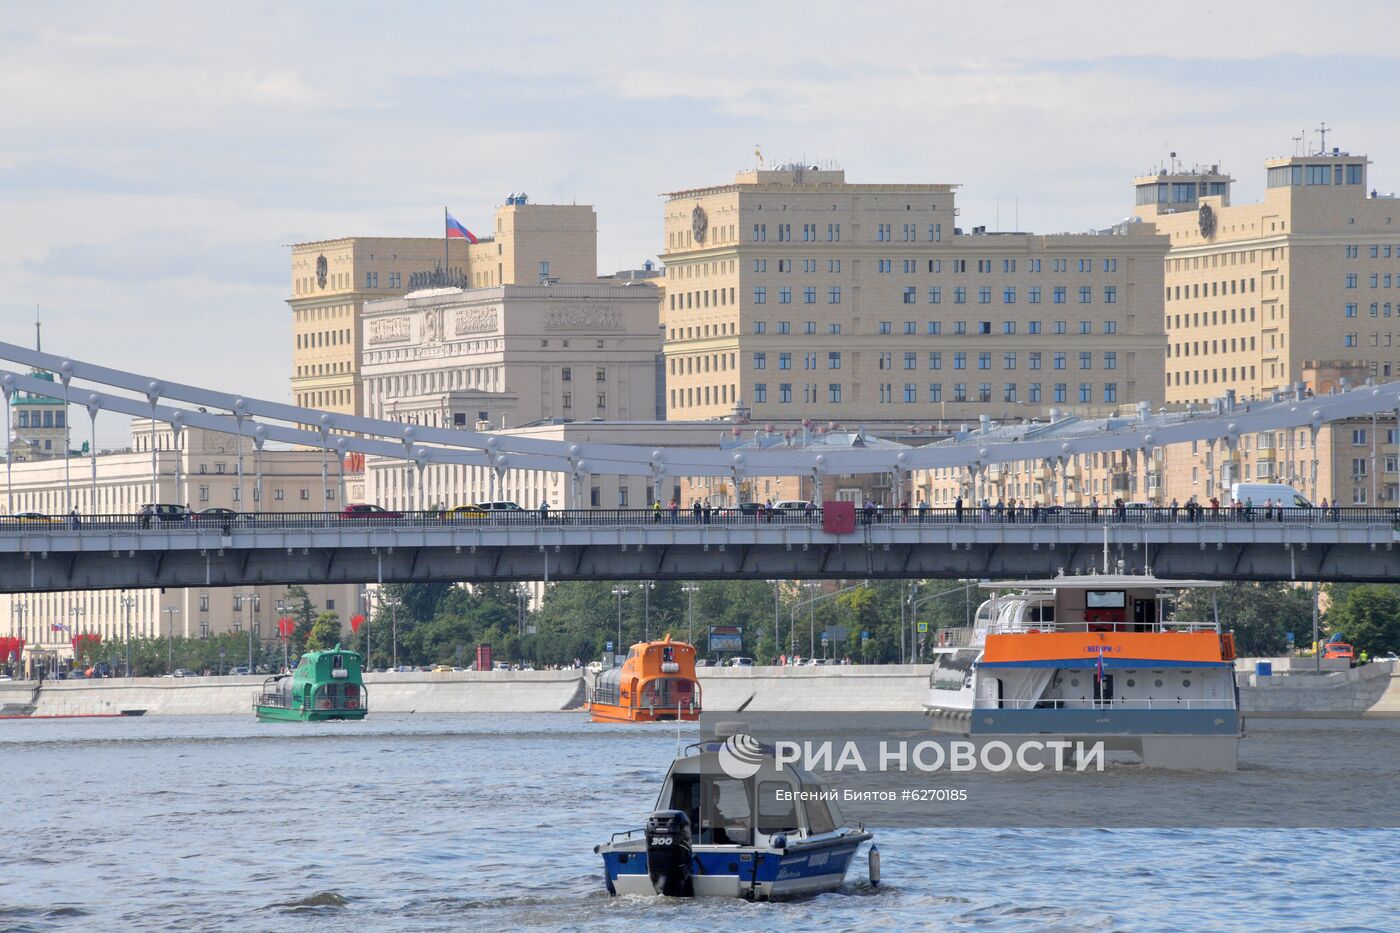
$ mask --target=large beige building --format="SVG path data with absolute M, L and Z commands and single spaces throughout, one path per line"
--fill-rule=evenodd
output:
M 739 173 L 731 184 L 673 192 L 665 203 L 666 279 L 663 312 L 668 418 L 840 419 L 866 422 L 1032 414 L 1052 409 L 1099 415 L 1135 400 L 1163 401 L 1162 268 L 1168 242 L 1149 223 L 1133 222 L 1091 234 L 963 233 L 957 225 L 953 184 L 848 184 L 842 170 L 790 166 Z
M 364 349 L 360 369 L 366 397 L 364 413 L 372 417 L 467 430 L 512 428 L 544 419 L 650 420 L 656 418 L 656 360 L 661 346 L 656 322 L 657 288 L 645 282 L 622 284 L 506 285 L 466 289 L 447 288 L 418 291 L 400 298 L 366 302 L 363 312 Z
M 367 301 L 403 295 L 411 290 L 443 284 L 479 288 L 521 284 L 536 285 L 543 281 L 590 282 L 596 278 L 596 216 L 591 206 L 533 204 L 514 194 L 495 214 L 494 227 L 473 244 L 464 239 L 349 237 L 297 244 L 292 247 L 291 278 L 294 340 L 292 386 L 295 404 L 341 413 L 364 414 L 360 361 L 365 345 L 361 314 Z
M 1377 196 L 1367 183 L 1368 159 L 1336 150 L 1265 161 L 1267 188 L 1261 203 L 1231 204 L 1231 178 L 1212 166 L 1204 170 L 1160 172 L 1135 179 L 1137 216 L 1152 223 L 1171 240 L 1165 264 L 1166 398 L 1169 403 L 1203 403 L 1233 389 L 1240 398 L 1259 397 L 1300 380 L 1305 362 L 1312 360 L 1362 360 L 1374 378 L 1385 381 L 1400 374 L 1400 199 Z
M 219 506 L 236 510 L 274 512 L 339 511 L 342 497 L 337 463 L 332 456 L 324 485 L 321 455 L 318 451 L 257 449 L 251 438 L 243 438 L 242 480 L 239 476 L 239 448 L 237 436 L 186 427 L 177 441 L 167 424 L 133 419 L 131 448 L 97 454 L 95 483 L 86 458 L 70 463 L 71 484 L 66 484 L 62 458 L 13 464 L 10 475 L 15 512 L 41 512 L 61 522 L 68 509 L 77 509 L 81 517 L 97 515 L 135 516 L 143 504 L 154 502 L 188 503 L 195 510 Z M 265 640 L 275 638 L 278 600 L 284 597 L 284 586 L 249 586 L 232 588 L 142 589 L 0 594 L 0 635 L 19 635 L 35 649 L 67 651 L 73 633 L 95 633 L 106 639 L 121 638 L 129 621 L 134 636 L 176 635 L 190 637 L 252 629 Z M 311 601 L 320 609 L 337 611 L 345 621 L 358 609 L 358 587 L 353 585 L 307 586 Z M 154 497 L 151 445 L 157 447 Z

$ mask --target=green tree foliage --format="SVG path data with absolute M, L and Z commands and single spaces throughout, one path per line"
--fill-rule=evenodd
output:
M 1326 615 L 1328 632 L 1340 634 L 1345 641 L 1353 645 L 1358 655 L 1363 651 L 1371 655 L 1400 649 L 1400 594 L 1394 586 L 1362 585 L 1349 588 L 1344 597 L 1332 603 Z
M 306 650 L 311 651 L 329 650 L 341 642 L 341 627 L 340 618 L 337 612 L 330 611 L 319 614 L 313 624 L 307 643 Z
M 1310 591 L 1304 587 L 1282 583 L 1242 583 L 1225 585 L 1217 590 L 1205 589 L 1189 590 L 1180 601 L 1175 619 L 1206 624 L 1215 620 L 1211 599 L 1217 604 L 1221 629 L 1234 632 L 1237 653 L 1244 657 L 1266 657 L 1284 654 L 1288 647 L 1286 632 L 1294 632 L 1297 645 L 1310 642 L 1312 604 Z
M 287 614 L 294 620 L 295 626 L 293 633 L 289 640 L 288 649 L 291 657 L 298 657 L 305 651 L 316 616 L 316 609 L 309 597 L 307 590 L 302 585 L 293 585 L 288 588 L 283 598 L 287 606 Z

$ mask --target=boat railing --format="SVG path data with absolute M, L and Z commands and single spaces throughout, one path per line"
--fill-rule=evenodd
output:
M 1235 708 L 1233 700 L 1226 698 L 1117 698 L 1104 700 L 1088 698 L 995 699 L 978 697 L 975 701 L 975 708 L 982 709 L 1101 709 L 1105 710 L 1124 709 L 1210 709 L 1231 710 Z
M 976 631 L 974 627 L 949 627 L 936 630 L 934 643 L 935 647 L 967 647 L 973 644 Z
M 1183 622 L 1170 621 L 1154 623 L 1123 622 L 1119 623 L 1091 622 L 1005 622 L 992 625 L 988 630 L 988 634 L 1016 634 L 1065 632 L 1086 633 L 1100 633 L 1107 632 L 1132 633 L 1219 632 L 1219 626 L 1214 622 Z
M 260 691 L 255 693 L 254 706 L 287 709 L 291 708 L 291 692 L 276 691 L 268 692 Z

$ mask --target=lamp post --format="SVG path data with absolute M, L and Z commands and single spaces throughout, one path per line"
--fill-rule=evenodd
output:
M 78 638 L 79 631 L 82 626 L 79 619 L 85 615 L 85 607 L 77 606 L 70 606 L 69 610 L 70 614 L 70 623 L 69 634 L 71 643 L 74 645 L 74 660 L 76 664 L 77 645 L 84 643 L 82 639 Z M 55 668 L 57 668 L 57 655 L 55 655 Z
M 233 595 L 237 603 L 241 618 L 242 606 L 245 600 L 249 603 L 249 624 L 247 629 L 248 639 L 247 645 L 248 657 L 247 669 L 250 675 L 253 671 L 253 620 L 255 616 L 257 593 L 237 593 Z
M 694 595 L 701 590 L 699 584 L 684 584 L 680 590 L 687 595 L 688 637 L 688 642 L 694 645 L 693 624 L 693 603 Z
M 21 640 L 27 641 L 29 632 L 25 623 L 25 617 L 29 610 L 28 604 L 11 601 L 11 609 L 12 615 L 18 615 L 19 619 L 16 630 L 20 632 L 20 636 Z M 21 670 L 23 666 L 22 651 L 21 653 L 20 664 Z
M 130 680 L 132 676 L 131 668 L 130 651 L 131 629 L 131 611 L 136 602 L 136 597 L 128 595 L 120 596 L 120 602 L 124 610 L 125 636 L 125 677 Z
M 798 609 L 805 605 L 809 608 L 809 641 L 811 654 L 815 657 L 815 626 L 814 622 L 815 604 L 835 597 L 846 592 L 865 587 L 867 583 L 863 582 L 836 590 L 830 593 L 821 594 L 794 605 L 790 613 L 790 622 L 792 649 L 794 656 L 796 652 L 795 617 Z M 821 585 L 819 581 L 805 581 L 802 586 L 809 589 L 815 588 Z
M 649 625 L 650 593 L 655 589 L 657 585 L 655 581 L 643 581 L 638 584 L 644 595 L 644 636 L 643 641 L 649 641 Z
M 967 584 L 938 592 L 921 598 L 910 598 L 909 602 L 910 620 L 911 627 L 917 631 L 916 615 L 917 607 L 925 603 L 951 594 L 964 593 L 970 598 L 970 592 L 981 584 L 975 580 Z M 911 658 L 911 663 L 916 663 L 915 659 Z
M 168 656 L 168 672 L 173 673 L 173 620 L 174 616 L 180 613 L 180 609 L 176 607 L 166 607 L 161 611 L 166 614 L 167 618 L 166 626 L 167 630 Z
M 619 585 L 612 588 L 611 592 L 616 597 L 617 603 L 617 640 L 615 644 L 615 656 L 622 651 L 622 599 L 630 593 L 629 589 L 625 586 Z

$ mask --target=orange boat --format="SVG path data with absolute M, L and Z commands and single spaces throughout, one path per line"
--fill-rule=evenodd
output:
M 696 721 L 701 713 L 700 689 L 695 672 L 695 647 L 687 643 L 672 641 L 668 633 L 664 640 L 634 644 L 621 666 L 598 672 L 588 693 L 587 707 L 594 722 L 623 722 Z

